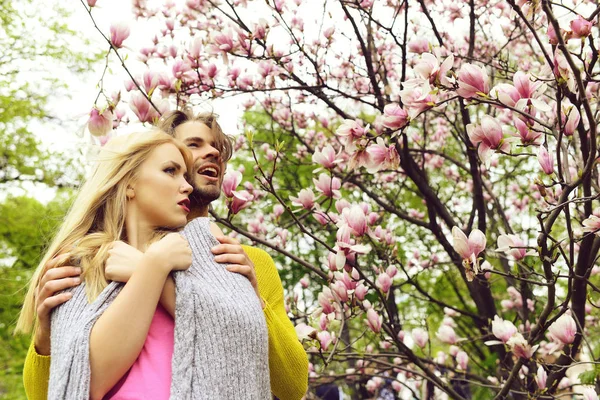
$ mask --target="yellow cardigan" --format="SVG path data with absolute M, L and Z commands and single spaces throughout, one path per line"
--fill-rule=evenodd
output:
M 301 399 L 307 391 L 308 377 L 308 360 L 302 344 L 298 341 L 294 327 L 287 315 L 284 305 L 284 296 L 281 281 L 274 263 L 269 254 L 260 249 L 248 246 L 243 246 L 246 253 L 254 264 L 258 282 L 259 292 L 265 303 L 264 313 L 268 329 L 269 339 L 269 361 L 271 388 L 272 394 L 282 400 L 294 400 Z M 31 400 L 45 400 L 47 396 L 50 365 L 50 356 L 38 355 L 32 341 L 26 358 L 23 373 L 24 386 L 27 397 Z

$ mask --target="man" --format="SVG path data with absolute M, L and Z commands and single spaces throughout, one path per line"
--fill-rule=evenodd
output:
M 227 265 L 229 271 L 242 274 L 248 278 L 262 304 L 269 335 L 269 362 L 271 389 L 272 394 L 282 400 L 302 398 L 306 391 L 308 378 L 308 363 L 303 347 L 297 339 L 294 328 L 285 311 L 282 285 L 272 259 L 265 251 L 249 246 L 242 246 L 234 239 L 224 235 L 213 223 L 210 229 L 221 244 L 212 248 L 216 261 Z M 189 220 L 199 217 L 207 217 L 210 203 L 219 197 L 226 164 L 232 154 L 231 140 L 222 132 L 214 114 L 193 115 L 190 110 L 167 112 L 159 122 L 158 127 L 180 140 L 191 150 L 194 160 L 194 168 L 190 177 L 195 188 L 190 197 L 192 201 Z M 47 271 L 39 283 L 36 299 L 38 318 L 38 328 L 28 354 L 24 371 L 25 388 L 29 398 L 46 398 L 50 361 L 49 333 L 50 329 L 50 310 L 69 299 L 59 292 L 80 283 L 77 276 L 80 272 L 76 267 L 52 268 L 60 260 L 54 259 L 48 263 Z M 174 302 L 174 284 L 170 279 L 166 285 L 161 303 L 173 316 Z

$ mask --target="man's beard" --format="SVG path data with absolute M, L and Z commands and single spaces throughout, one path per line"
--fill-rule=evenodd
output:
M 203 206 L 207 206 L 212 202 L 220 197 L 221 192 L 220 185 L 209 185 L 203 186 L 193 185 L 193 190 L 189 197 L 190 201 L 190 205 L 191 209 Z

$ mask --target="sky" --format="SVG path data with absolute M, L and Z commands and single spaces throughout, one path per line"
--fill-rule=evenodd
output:
M 66 152 L 72 154 L 81 154 L 88 160 L 98 144 L 85 129 L 90 110 L 99 92 L 98 85 L 105 63 L 104 59 L 93 64 L 89 72 L 77 75 L 63 69 L 56 69 L 49 65 L 43 73 L 49 72 L 60 77 L 68 86 L 68 96 L 58 93 L 53 97 L 48 106 L 49 115 L 57 117 L 45 122 L 33 120 L 29 123 L 29 128 L 40 140 L 44 146 L 54 152 Z M 131 0 L 99 0 L 91 12 L 98 26 L 108 37 L 111 23 L 115 21 L 126 21 L 132 25 L 130 37 L 124 42 L 127 48 L 122 53 L 129 53 L 129 59 L 125 62 L 134 75 L 137 70 L 141 76 L 144 66 L 134 58 L 136 50 L 150 43 L 149 35 L 157 30 L 147 22 L 143 23 L 134 20 L 131 10 Z M 80 50 L 93 52 L 108 50 L 108 45 L 94 26 L 83 4 L 79 1 L 60 3 L 73 13 L 66 23 L 82 37 L 90 40 L 92 46 Z M 219 122 L 227 133 L 235 136 L 241 132 L 238 125 L 244 109 L 240 105 L 243 99 L 235 98 L 218 99 L 204 105 L 221 116 Z M 104 79 L 104 86 L 109 94 L 114 90 L 123 90 L 126 73 L 117 61 L 116 56 L 110 55 L 110 68 Z M 10 189 L 11 194 L 16 195 L 30 193 L 44 203 L 54 199 L 55 190 L 38 184 L 25 184 L 23 188 Z M 113 134 L 121 134 L 145 128 L 140 123 L 133 123 L 124 128 L 120 128 Z M 131 114 L 133 120 L 137 119 Z

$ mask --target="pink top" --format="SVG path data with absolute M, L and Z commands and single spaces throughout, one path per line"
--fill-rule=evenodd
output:
M 163 307 L 159 304 L 152 320 L 147 337 L 140 354 L 130 369 L 103 399 L 123 400 L 152 399 L 169 399 L 171 380 L 171 362 L 174 349 L 174 320 Z

